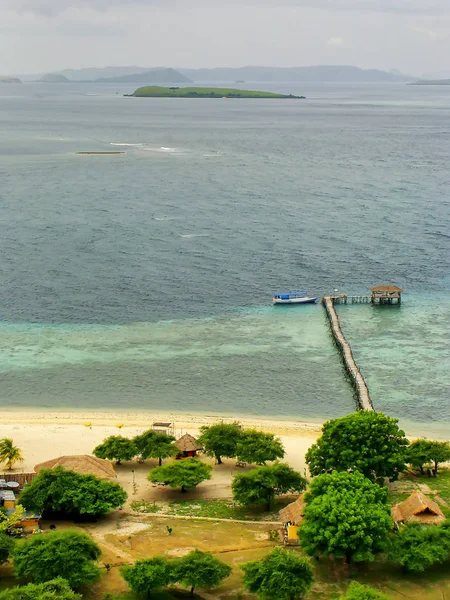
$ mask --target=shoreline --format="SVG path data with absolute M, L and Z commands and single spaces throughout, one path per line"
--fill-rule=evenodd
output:
M 293 416 L 235 414 L 225 413 L 186 412 L 155 410 L 125 410 L 97 409 L 91 410 L 86 408 L 66 409 L 49 409 L 34 407 L 29 409 L 8 407 L 0 407 L 0 438 L 1 436 L 1 425 L 85 425 L 89 422 L 92 427 L 115 427 L 118 431 L 117 424 L 123 425 L 120 429 L 133 428 L 150 428 L 154 422 L 173 422 L 175 430 L 191 430 L 198 431 L 201 426 L 208 425 L 222 421 L 229 423 L 237 421 L 247 428 L 255 428 L 279 435 L 288 436 L 315 434 L 321 433 L 322 425 L 332 417 L 313 420 L 307 420 L 299 419 Z M 406 432 L 406 436 L 414 439 L 423 437 L 439 440 L 448 440 L 450 423 L 445 422 L 419 423 L 399 418 L 399 426 Z
M 229 423 L 238 420 L 244 428 L 253 428 L 273 434 L 280 438 L 286 452 L 284 460 L 300 473 L 307 473 L 305 455 L 308 449 L 320 437 L 322 424 L 245 415 L 240 416 L 187 413 L 167 413 L 152 411 L 129 412 L 125 411 L 73 410 L 10 410 L 0 409 L 0 438 L 12 438 L 14 443 L 22 450 L 24 461 L 15 465 L 12 473 L 34 472 L 36 464 L 64 455 L 91 455 L 94 448 L 106 438 L 114 435 L 132 438 L 151 428 L 154 422 L 172 422 L 174 437 L 177 439 L 186 433 L 198 437 L 200 427 L 222 420 Z M 151 465 L 155 466 L 156 462 L 146 461 L 142 465 L 134 461 L 120 466 L 115 465 L 118 480 L 128 492 L 130 497 L 134 495 L 131 474 L 133 468 L 139 483 L 140 494 L 145 492 L 145 498 L 152 501 L 161 495 L 148 485 L 146 478 Z M 239 471 L 232 460 L 227 460 L 227 467 L 215 472 L 213 480 L 205 486 L 202 497 L 229 497 L 231 476 Z M 407 436 L 411 439 L 426 436 L 432 439 L 448 439 L 448 434 L 437 435 L 428 427 L 423 427 L 416 432 L 407 427 Z M 214 464 L 213 460 L 206 457 L 204 459 Z M 0 464 L 0 473 L 5 468 Z
M 217 422 L 221 416 L 204 415 L 189 413 L 177 413 L 145 412 L 135 413 L 115 411 L 108 412 L 96 411 L 43 411 L 6 410 L 0 409 L 0 437 L 12 438 L 14 442 L 22 451 L 24 461 L 15 465 L 12 473 L 34 472 L 36 465 L 59 456 L 68 455 L 91 455 L 94 448 L 106 438 L 113 435 L 131 438 L 141 434 L 152 427 L 153 422 L 172 422 L 174 427 L 173 435 L 177 439 L 186 433 L 198 438 L 200 426 Z M 253 428 L 272 433 L 281 439 L 286 452 L 285 460 L 299 472 L 306 472 L 305 453 L 320 435 L 321 425 L 317 423 L 285 422 L 270 419 L 248 418 L 239 418 L 240 423 L 246 428 Z M 134 495 L 131 474 L 133 468 L 140 489 L 147 500 L 153 500 L 162 495 L 148 484 L 146 478 L 149 468 L 158 464 L 154 461 L 149 460 L 142 464 L 132 461 L 115 467 L 119 482 L 127 491 L 130 497 Z M 230 497 L 230 484 L 232 474 L 238 472 L 234 460 L 226 460 L 227 466 L 214 473 L 213 480 L 203 487 L 201 493 L 213 498 L 222 497 Z M 223 417 L 224 422 L 232 422 L 239 419 L 228 415 Z M 206 461 L 213 465 L 215 460 L 205 457 Z M 5 468 L 0 464 L 0 474 Z
M 285 435 L 303 433 L 320 433 L 324 420 L 316 422 L 298 421 L 288 418 L 256 416 L 248 415 L 210 414 L 191 412 L 171 412 L 139 410 L 135 411 L 72 409 L 51 410 L 34 408 L 30 410 L 7 408 L 1 407 L 0 412 L 0 424 L 5 424 L 49 425 L 53 424 L 76 425 L 85 425 L 89 422 L 92 427 L 117 427 L 118 423 L 122 425 L 121 429 L 128 427 L 151 427 L 152 423 L 157 421 L 170 422 L 174 424 L 175 429 L 198 429 L 204 425 L 210 425 L 219 421 L 229 422 L 238 421 L 245 427 L 249 428 L 253 427 L 273 433 L 281 433 Z

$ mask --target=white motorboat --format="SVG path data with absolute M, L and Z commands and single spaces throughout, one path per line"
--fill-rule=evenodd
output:
M 273 304 L 276 305 L 299 304 L 309 304 L 316 303 L 317 299 L 316 297 L 309 297 L 306 292 L 294 291 L 290 291 L 292 292 L 275 293 L 273 297 Z

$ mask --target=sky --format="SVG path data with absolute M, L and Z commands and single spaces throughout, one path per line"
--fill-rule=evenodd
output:
M 450 73 L 450 0 L 0 0 L 0 75 L 7 75 L 49 72 L 67 68 L 137 65 L 144 67 L 201 67 L 259 65 L 276 66 L 304 66 L 322 64 L 348 64 L 364 68 L 397 69 L 414 75 Z

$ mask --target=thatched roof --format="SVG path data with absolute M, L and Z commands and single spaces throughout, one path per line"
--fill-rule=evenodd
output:
M 280 520 L 284 523 L 291 523 L 294 525 L 299 525 L 304 515 L 305 504 L 303 498 L 303 493 L 299 498 L 285 507 L 279 511 Z
M 396 293 L 400 293 L 404 290 L 396 286 L 390 285 L 379 285 L 372 288 L 371 289 L 372 292 Z
M 52 469 L 58 467 L 63 467 L 64 469 L 74 471 L 80 474 L 91 474 L 101 479 L 112 479 L 117 477 L 113 467 L 110 462 L 88 455 L 74 455 L 70 456 L 63 456 L 38 464 L 34 467 L 37 474 L 43 469 Z
M 401 523 L 416 522 L 426 524 L 437 524 L 445 520 L 445 516 L 437 503 L 432 500 L 420 491 L 416 490 L 404 501 L 392 507 L 391 514 L 393 520 L 397 523 Z
M 202 450 L 202 447 L 196 439 L 191 435 L 186 433 L 174 443 L 179 450 L 183 452 L 190 452 Z

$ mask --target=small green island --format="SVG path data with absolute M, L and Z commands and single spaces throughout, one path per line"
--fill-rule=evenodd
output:
M 226 88 L 187 87 L 176 87 L 146 86 L 138 88 L 133 94 L 127 94 L 124 96 L 133 97 L 158 98 L 174 97 L 175 98 L 219 98 L 264 99 L 304 99 L 304 96 L 287 95 L 269 92 L 245 90 Z

